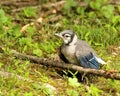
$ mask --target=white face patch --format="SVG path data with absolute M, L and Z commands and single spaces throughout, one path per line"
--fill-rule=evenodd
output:
M 74 33 L 74 32 L 70 30 L 66 30 L 60 33 L 56 33 L 55 35 L 61 38 L 63 41 L 65 45 L 74 45 L 77 41 L 77 37 Z
M 72 39 L 71 35 L 66 33 L 66 34 L 63 35 L 63 40 L 65 44 L 68 44 L 71 40 Z

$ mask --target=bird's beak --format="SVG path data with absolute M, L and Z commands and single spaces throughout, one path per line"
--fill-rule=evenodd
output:
M 60 33 L 56 33 L 55 36 L 61 37 Z

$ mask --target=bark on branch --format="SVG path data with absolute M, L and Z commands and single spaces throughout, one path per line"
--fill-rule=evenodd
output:
M 40 64 L 48 66 L 59 67 L 60 68 L 72 70 L 80 72 L 78 73 L 93 74 L 99 76 L 101 76 L 105 78 L 109 78 L 113 79 L 120 80 L 120 71 L 116 71 L 114 70 L 112 71 L 108 70 L 110 71 L 104 70 L 99 70 L 93 69 L 85 68 L 72 64 L 67 64 L 62 62 L 54 61 L 50 59 L 44 58 L 40 58 L 35 56 L 27 55 L 20 53 L 14 50 L 12 50 L 12 52 L 14 55 L 15 56 L 22 59 L 29 59 L 29 60 L 34 62 Z

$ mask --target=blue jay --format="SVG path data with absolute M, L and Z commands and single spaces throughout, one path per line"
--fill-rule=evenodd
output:
M 59 53 L 59 57 L 66 63 L 70 63 L 75 64 L 79 66 L 81 66 L 85 68 L 99 69 L 100 68 L 100 64 L 105 64 L 105 63 L 102 59 L 98 57 L 94 50 L 90 47 L 86 41 L 79 40 L 76 35 L 72 30 L 66 30 L 60 33 L 56 33 L 55 35 L 59 37 L 63 40 L 63 44 L 60 47 Z

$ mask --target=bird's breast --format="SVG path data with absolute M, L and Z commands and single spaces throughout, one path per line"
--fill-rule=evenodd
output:
M 65 57 L 70 63 L 77 64 L 77 60 L 75 54 L 75 50 L 76 46 L 63 46 L 61 51 L 62 53 Z

